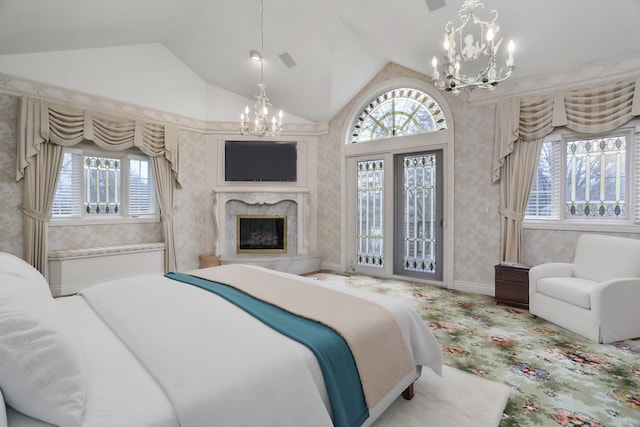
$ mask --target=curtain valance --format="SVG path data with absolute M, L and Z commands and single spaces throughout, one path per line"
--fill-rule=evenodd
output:
M 598 85 L 597 88 L 586 87 L 522 98 L 511 98 L 500 101 L 496 107 L 496 135 L 494 141 L 493 183 L 499 181 L 504 160 L 513 150 L 513 144 L 517 141 L 536 141 L 552 132 L 555 127 L 564 127 L 582 133 L 595 133 L 606 132 L 617 128 L 640 114 L 640 76 L 633 79 L 620 80 Z M 518 132 L 513 132 L 513 116 L 518 114 Z
M 20 103 L 18 122 L 18 140 L 16 170 L 16 181 L 24 180 L 23 204 L 19 207 L 23 213 L 24 258 L 48 278 L 48 244 L 47 229 L 63 156 L 63 147 L 77 144 L 84 140 L 90 141 L 105 150 L 118 151 L 136 147 L 151 158 L 156 178 L 155 182 L 165 243 L 165 271 L 176 270 L 176 261 L 174 231 L 174 186 L 180 186 L 179 171 L 179 129 L 174 126 L 148 122 L 139 119 L 110 117 L 86 110 L 77 110 L 49 103 L 45 101 L 23 96 Z
M 179 132 L 177 126 L 148 122 L 139 119 L 110 117 L 87 110 L 77 110 L 28 97 L 22 97 L 20 106 L 19 123 L 18 158 L 17 164 L 16 180 L 23 179 L 25 169 L 33 158 L 40 150 L 40 145 L 47 142 L 62 146 L 72 146 L 84 140 L 91 141 L 104 150 L 119 151 L 135 147 L 150 157 L 164 156 L 169 163 L 176 182 L 180 186 L 179 161 Z
M 501 223 L 500 256 L 501 262 L 520 262 L 523 254 L 522 225 L 544 138 L 557 127 L 565 127 L 578 132 L 587 133 L 597 133 L 606 132 L 617 128 L 640 114 L 640 77 L 634 79 L 620 80 L 600 85 L 596 88 L 581 88 L 527 97 L 514 97 L 500 101 L 496 107 L 496 115 L 492 177 L 494 183 L 499 182 L 500 190 L 500 219 Z

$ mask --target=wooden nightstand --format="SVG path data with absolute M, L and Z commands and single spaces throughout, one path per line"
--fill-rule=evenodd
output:
M 529 272 L 530 266 L 520 265 L 500 264 L 495 266 L 495 297 L 496 303 L 503 303 L 522 308 L 528 309 L 529 303 Z

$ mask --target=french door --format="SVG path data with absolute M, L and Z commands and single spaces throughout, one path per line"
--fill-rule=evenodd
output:
M 349 271 L 378 276 L 398 275 L 431 280 L 442 280 L 442 218 L 443 212 L 442 191 L 441 150 L 398 154 L 388 153 L 351 157 L 347 164 L 349 202 L 347 212 L 349 224 L 347 228 Z

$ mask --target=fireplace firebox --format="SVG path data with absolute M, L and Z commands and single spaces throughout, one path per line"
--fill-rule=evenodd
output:
M 236 248 L 237 253 L 287 253 L 287 219 L 286 215 L 237 215 L 236 236 L 237 243 Z

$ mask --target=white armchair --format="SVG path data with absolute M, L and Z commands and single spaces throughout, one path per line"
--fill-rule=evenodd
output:
M 529 272 L 529 310 L 533 314 L 597 342 L 606 343 L 633 338 L 640 337 L 640 240 L 620 237 L 590 234 L 584 234 L 579 237 L 573 263 L 547 263 L 532 267 Z

